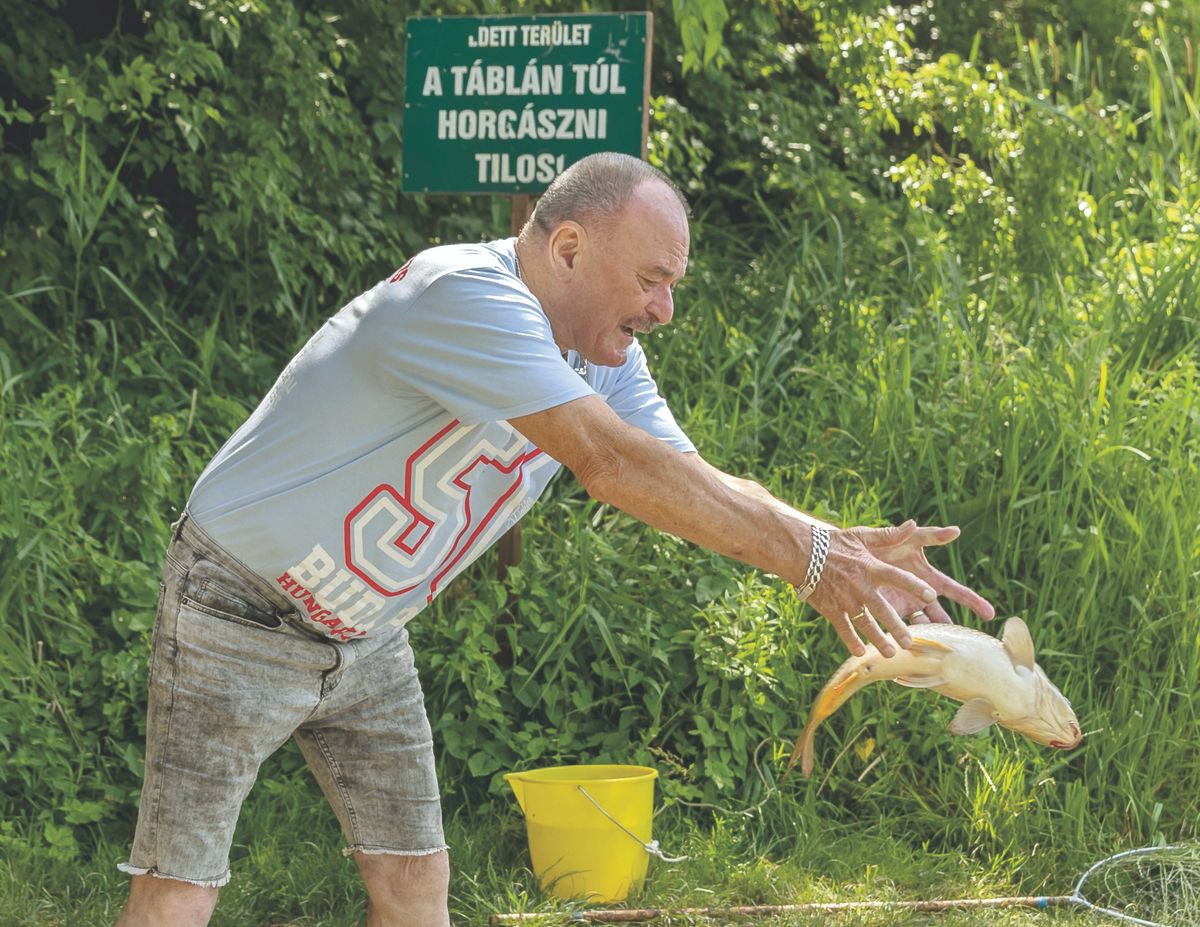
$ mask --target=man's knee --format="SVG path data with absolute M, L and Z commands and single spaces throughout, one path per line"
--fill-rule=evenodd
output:
M 174 879 L 145 874 L 132 876 L 129 898 L 116 927 L 202 927 L 208 923 L 216 904 L 219 890 Z
M 447 903 L 450 870 L 447 850 L 443 850 L 432 854 L 416 856 L 356 853 L 355 858 L 367 888 L 370 899 L 369 924 L 390 927 L 406 927 L 410 924 L 425 927 L 440 927 L 448 924 Z

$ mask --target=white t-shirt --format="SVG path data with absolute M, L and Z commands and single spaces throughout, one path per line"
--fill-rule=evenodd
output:
M 404 625 L 530 508 L 560 466 L 505 421 L 599 393 L 624 420 L 686 452 L 695 451 L 661 398 L 636 342 L 620 368 L 588 366 L 586 380 L 574 369 L 576 354 L 561 357 L 540 304 L 516 274 L 513 238 L 484 244 L 443 246 L 427 250 L 332 316 L 287 366 L 257 409 L 226 443 L 202 473 L 187 504 L 190 515 L 219 545 L 296 600 L 299 610 L 334 639 L 349 640 Z

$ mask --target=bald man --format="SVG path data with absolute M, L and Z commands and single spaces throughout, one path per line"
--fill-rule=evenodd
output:
M 146 773 L 133 849 L 122 869 L 134 877 L 120 926 L 206 924 L 229 874 L 228 853 L 239 810 L 265 758 L 294 737 L 337 816 L 368 890 L 370 927 L 446 927 L 448 869 L 430 729 L 405 625 L 526 512 L 563 465 L 595 496 L 660 529 L 779 576 L 826 618 L 852 653 L 864 652 L 863 636 L 885 653 L 911 644 L 907 623 L 951 620 L 937 599 L 943 595 L 990 619 L 994 611 L 983 598 L 929 566 L 923 549 L 957 537 L 953 527 L 835 528 L 792 508 L 753 482 L 725 474 L 701 458 L 660 397 L 636 338 L 672 321 L 674 287 L 686 272 L 690 242 L 687 203 L 661 172 L 628 155 L 600 154 L 580 160 L 554 181 L 518 238 L 426 250 L 332 316 L 288 365 L 262 402 L 201 473 L 168 548 L 152 654 Z

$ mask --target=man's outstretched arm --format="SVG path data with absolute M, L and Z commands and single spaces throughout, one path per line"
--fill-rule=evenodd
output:
M 800 588 L 804 583 L 812 548 L 812 523 L 822 523 L 782 502 L 755 483 L 725 474 L 695 454 L 685 454 L 620 419 L 599 396 L 589 396 L 510 422 L 526 437 L 572 471 L 591 496 L 619 508 L 647 524 L 773 574 Z M 883 632 L 886 628 L 902 647 L 912 643 L 904 619 L 917 611 L 934 620 L 950 620 L 935 598 L 941 594 L 990 619 L 995 610 L 977 594 L 930 567 L 923 553 L 924 546 L 945 544 L 958 536 L 958 528 L 919 527 L 908 521 L 899 527 L 831 529 L 829 553 L 821 581 L 807 600 L 831 623 L 851 653 L 863 653 L 860 631 L 885 654 L 892 649 Z

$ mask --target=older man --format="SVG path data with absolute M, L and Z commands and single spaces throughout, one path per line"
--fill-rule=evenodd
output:
M 922 549 L 957 537 L 955 527 L 834 528 L 796 511 L 754 483 L 724 474 L 697 454 L 658 393 L 635 337 L 672 320 L 674 286 L 685 273 L 689 251 L 688 213 L 682 195 L 661 173 L 634 158 L 606 153 L 581 160 L 553 182 L 518 239 L 428 249 L 334 315 L 289 364 L 262 403 L 202 472 L 168 549 L 152 658 L 145 784 L 128 871 L 134 878 L 121 926 L 205 924 L 228 877 L 228 851 L 239 810 L 264 758 L 294 736 L 336 814 L 369 892 L 368 925 L 447 925 L 448 869 L 431 737 L 404 625 L 529 508 L 561 465 L 569 468 L 589 493 L 656 527 L 778 575 L 827 618 L 851 652 L 863 651 L 862 633 L 884 651 L 911 643 L 905 621 L 950 620 L 936 600 L 939 593 L 991 618 L 987 601 L 928 566 Z

